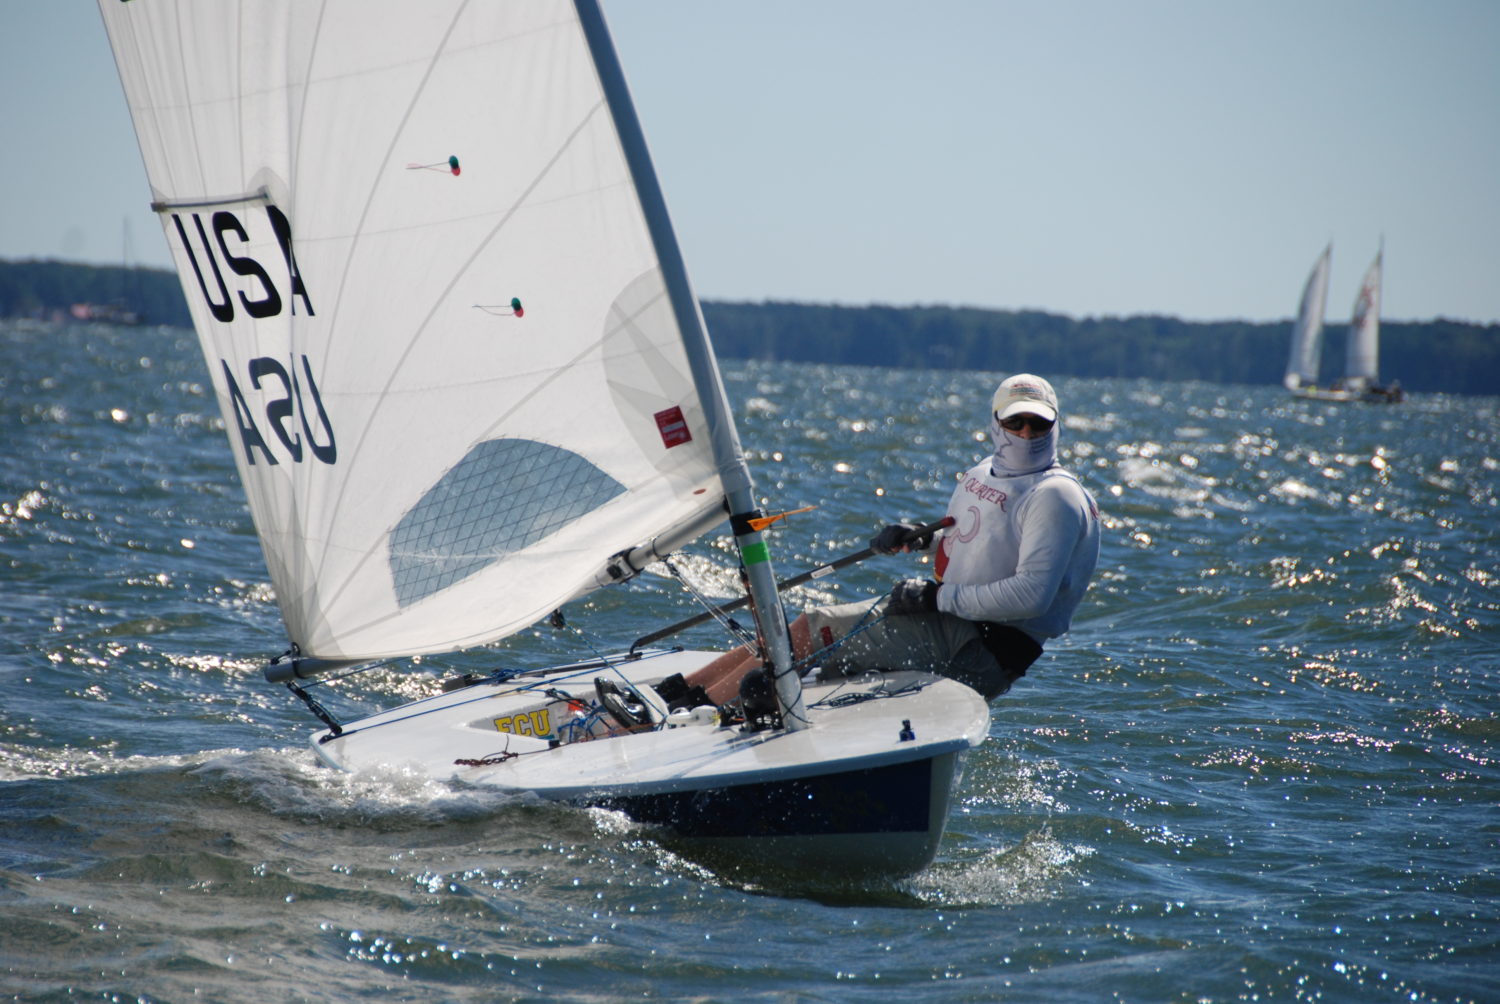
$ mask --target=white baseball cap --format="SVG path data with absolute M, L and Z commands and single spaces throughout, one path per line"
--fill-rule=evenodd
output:
M 1004 380 L 997 389 L 992 399 L 992 410 L 998 419 L 1002 420 L 1021 413 L 1034 414 L 1053 422 L 1057 421 L 1058 410 L 1057 399 L 1054 389 L 1046 379 L 1030 374 L 1016 374 Z

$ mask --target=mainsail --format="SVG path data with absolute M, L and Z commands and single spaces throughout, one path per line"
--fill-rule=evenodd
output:
M 1313 267 L 1303 291 L 1294 328 L 1289 359 L 1284 381 L 1288 389 L 1317 384 L 1331 254 L 1331 243 L 1325 249 Z
M 1352 389 L 1360 390 L 1375 384 L 1378 376 L 1378 356 L 1383 248 L 1369 267 L 1363 279 L 1354 305 L 1347 346 L 1345 373 L 1345 384 Z
M 188 0 L 100 1 L 158 210 L 186 292 L 291 642 L 307 657 L 355 661 L 460 648 L 507 636 L 607 578 L 612 556 L 663 535 L 674 547 L 723 519 L 726 493 L 751 497 L 736 436 L 681 263 L 662 254 L 660 212 L 637 192 L 638 170 L 591 49 L 592 0 L 517 3 L 245 0 L 232 6 Z

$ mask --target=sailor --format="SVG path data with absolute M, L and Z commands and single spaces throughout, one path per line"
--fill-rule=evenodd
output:
M 826 674 L 903 669 L 937 672 L 969 685 L 990 701 L 1004 693 L 1042 653 L 1044 643 L 1065 633 L 1094 573 L 1100 546 L 1099 510 L 1093 496 L 1057 460 L 1059 413 L 1055 391 L 1047 380 L 1028 373 L 1004 379 L 992 397 L 990 430 L 995 452 L 963 475 L 947 509 L 955 523 L 937 537 L 903 543 L 917 527 L 904 523 L 889 524 L 869 542 L 876 553 L 934 552 L 934 578 L 899 580 L 886 599 L 810 608 L 789 625 L 794 655 L 799 661 L 813 657 Z M 747 677 L 760 661 L 744 646 L 721 657 L 687 677 L 719 704 L 733 700 L 744 682 L 755 690 L 766 690 L 762 674 Z

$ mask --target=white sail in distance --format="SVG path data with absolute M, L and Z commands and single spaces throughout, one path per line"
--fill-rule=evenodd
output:
M 1346 385 L 1357 390 L 1375 384 L 1379 366 L 1379 335 L 1383 248 L 1369 267 L 1364 276 L 1354 305 L 1348 340 L 1345 373 Z
M 1331 243 L 1325 249 L 1315 264 L 1304 287 L 1294 327 L 1289 359 L 1284 381 L 1288 389 L 1317 384 L 1331 257 Z
M 512 634 L 593 585 L 611 555 L 661 534 L 687 538 L 723 517 L 723 487 L 705 426 L 704 396 L 723 392 L 694 378 L 648 227 L 574 6 L 565 0 L 508 3 L 246 0 L 231 6 L 182 0 L 100 1 L 158 209 L 181 277 L 291 642 L 307 657 L 360 660 L 462 648 Z

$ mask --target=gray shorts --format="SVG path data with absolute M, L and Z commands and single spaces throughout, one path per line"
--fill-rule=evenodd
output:
M 985 643 L 975 623 L 948 613 L 917 614 L 883 618 L 886 600 L 877 601 L 866 600 L 805 610 L 817 654 L 813 660 L 833 674 L 853 675 L 870 670 L 913 670 L 940 674 L 970 686 L 988 701 L 1006 692 L 1025 669 L 1025 665 L 1003 667 Z

